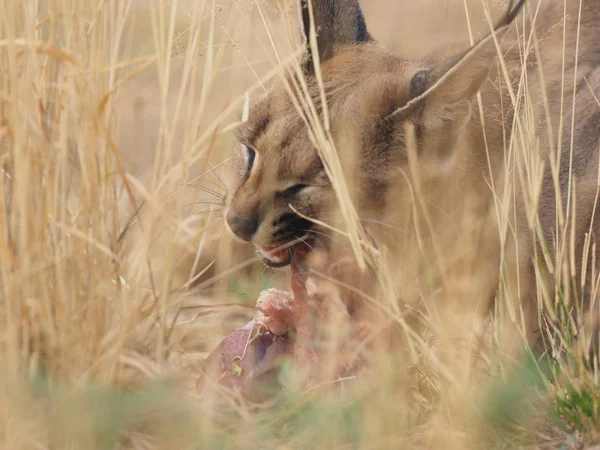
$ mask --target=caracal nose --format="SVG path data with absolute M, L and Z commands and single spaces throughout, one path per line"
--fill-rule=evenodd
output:
M 237 236 L 246 241 L 250 241 L 256 232 L 258 228 L 258 222 L 257 218 L 250 216 L 240 216 L 230 213 L 229 212 L 226 219 L 232 232 Z

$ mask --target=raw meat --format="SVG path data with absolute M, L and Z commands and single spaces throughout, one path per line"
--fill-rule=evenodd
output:
M 337 317 L 336 326 L 352 328 L 353 339 L 341 339 L 342 347 L 336 353 L 339 366 L 333 368 L 334 376 L 342 376 L 361 371 L 362 361 L 357 360 L 355 350 L 359 339 L 364 338 L 365 323 L 353 323 L 349 308 L 351 295 L 345 293 L 342 299 L 339 290 L 330 282 L 312 275 L 307 258 L 308 249 L 296 247 L 292 261 L 291 293 L 272 289 L 262 292 L 256 304 L 257 312 L 254 319 L 245 326 L 228 335 L 206 360 L 204 371 L 197 384 L 200 394 L 210 384 L 223 386 L 237 392 L 246 398 L 254 400 L 263 400 L 270 397 L 275 391 L 284 389 L 278 378 L 280 362 L 290 359 L 298 374 L 302 372 L 306 384 L 310 384 L 322 361 L 315 345 L 322 337 L 323 328 L 333 316 Z

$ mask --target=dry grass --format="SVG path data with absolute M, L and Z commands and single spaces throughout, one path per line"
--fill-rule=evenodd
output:
M 2 163 L 0 209 L 0 353 L 4 368 L 0 377 L 0 449 L 221 448 L 517 448 L 578 448 L 597 439 L 598 405 L 597 372 L 584 369 L 577 354 L 569 352 L 568 332 L 557 333 L 566 341 L 549 345 L 563 352 L 549 364 L 530 358 L 508 359 L 503 351 L 476 353 L 474 344 L 454 341 L 451 316 L 445 325 L 432 319 L 431 328 L 446 338 L 434 348 L 425 337 L 414 337 L 416 353 L 408 362 L 387 354 L 388 374 L 375 386 L 350 386 L 341 398 L 324 388 L 287 395 L 276 408 L 237 402 L 225 392 L 224 399 L 196 398 L 193 383 L 205 356 L 225 334 L 248 319 L 258 292 L 267 285 L 286 286 L 286 277 L 264 271 L 249 248 L 233 243 L 223 230 L 219 207 L 225 191 L 231 132 L 238 120 L 235 113 L 292 55 L 289 26 L 296 18 L 294 11 L 280 12 L 286 1 L 222 0 L 40 0 L 28 2 L 0 0 L 0 155 Z M 469 5 L 473 33 L 488 29 L 478 0 L 409 2 L 363 1 L 367 19 L 376 38 L 409 55 L 420 55 L 443 39 L 470 39 L 463 5 Z M 511 161 L 529 186 L 536 186 L 535 160 L 519 166 L 531 133 L 524 113 Z M 393 275 L 388 267 L 378 267 L 383 286 Z M 417 30 L 412 23 L 417 10 L 427 19 Z M 508 220 L 503 209 L 499 198 L 499 220 Z

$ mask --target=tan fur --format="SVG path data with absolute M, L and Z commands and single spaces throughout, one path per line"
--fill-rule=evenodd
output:
M 539 151 L 546 168 L 539 204 L 539 227 L 554 255 L 562 246 L 556 220 L 556 200 L 548 160 L 558 143 L 561 101 L 563 29 L 566 25 L 563 116 L 561 147 L 560 186 L 563 210 L 566 206 L 569 166 L 576 181 L 576 230 L 565 241 L 575 243 L 575 275 L 579 277 L 583 260 L 591 261 L 593 255 L 583 256 L 585 234 L 591 229 L 595 238 L 600 218 L 595 218 L 600 130 L 600 106 L 594 96 L 600 97 L 600 48 L 596 37 L 600 19 L 600 0 L 584 0 L 579 40 L 573 156 L 571 165 L 571 116 L 579 1 L 567 0 L 567 18 L 563 20 L 563 1 L 542 0 L 535 27 L 538 51 L 532 49 L 523 68 L 522 54 L 537 4 L 530 4 L 523 30 L 523 15 L 500 33 L 502 54 L 516 94 L 523 75 L 527 78 L 539 143 L 518 153 L 508 172 L 505 163 L 511 137 L 522 147 L 519 135 L 512 130 L 514 112 L 492 39 L 483 47 L 446 46 L 419 60 L 405 58 L 387 51 L 366 36 L 366 42 L 348 42 L 351 31 L 345 26 L 339 43 L 333 32 L 324 34 L 319 44 L 322 77 L 331 124 L 331 132 L 363 226 L 388 253 L 396 274 L 396 290 L 400 300 L 415 304 L 441 291 L 463 301 L 464 309 L 487 308 L 497 295 L 499 284 L 515 309 L 511 320 L 524 325 L 530 335 L 537 329 L 538 300 L 534 260 L 539 244 L 532 239 L 524 190 L 518 179 L 516 166 L 523 167 L 527 152 Z M 242 145 L 235 152 L 238 179 L 228 198 L 228 219 L 253 218 L 257 227 L 250 240 L 257 246 L 267 247 L 286 243 L 275 237 L 281 227 L 278 219 L 294 210 L 317 220 L 331 223 L 336 217 L 336 200 L 307 126 L 306 114 L 297 111 L 303 95 L 296 91 L 297 102 L 290 101 L 290 93 L 298 83 L 296 76 L 288 75 L 252 106 L 249 121 L 239 133 L 240 142 L 255 149 L 259 158 L 247 178 Z M 313 104 L 321 112 L 319 86 L 310 61 L 304 74 Z M 507 232 L 500 227 L 500 198 L 506 186 L 511 186 Z M 323 9 L 316 8 L 316 27 L 332 26 Z M 547 289 L 554 289 L 554 274 L 544 266 L 541 270 L 548 281 Z M 485 130 L 481 125 L 477 92 L 482 96 Z M 354 0 L 334 2 L 339 7 L 359 8 Z M 285 196 L 285 189 L 300 184 L 304 186 Z M 347 26 L 357 26 L 355 16 Z M 569 244 L 562 254 L 570 255 Z M 312 231 L 327 232 L 317 226 Z

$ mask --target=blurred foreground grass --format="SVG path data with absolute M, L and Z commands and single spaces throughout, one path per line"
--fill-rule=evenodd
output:
M 386 376 L 373 386 L 340 379 L 306 392 L 286 392 L 271 405 L 252 405 L 226 392 L 219 398 L 197 398 L 193 386 L 205 356 L 226 334 L 249 319 L 257 293 L 266 286 L 287 286 L 286 275 L 274 275 L 257 263 L 251 249 L 233 243 L 224 233 L 220 215 L 231 132 L 248 88 L 255 92 L 292 49 L 287 26 L 295 17 L 290 1 L 53 0 L 24 2 L 0 1 L 0 159 L 2 166 L 0 222 L 0 356 L 4 366 L 0 378 L 0 449 L 98 449 L 441 448 L 580 448 L 598 439 L 598 376 L 566 354 L 545 365 L 524 353 L 518 361 L 477 354 L 476 370 L 463 372 L 466 353 L 450 342 L 445 350 L 448 362 L 426 355 L 410 362 L 388 355 Z M 401 39 L 419 31 L 407 26 L 418 5 L 372 0 L 363 4 L 376 37 L 403 51 L 419 54 L 435 43 L 424 38 Z M 448 32 L 464 36 L 464 2 L 429 1 L 418 6 L 447 18 Z M 385 36 L 392 28 L 387 6 L 407 24 L 402 36 Z M 433 15 L 422 33 L 442 29 Z M 478 2 L 468 2 L 474 16 Z

